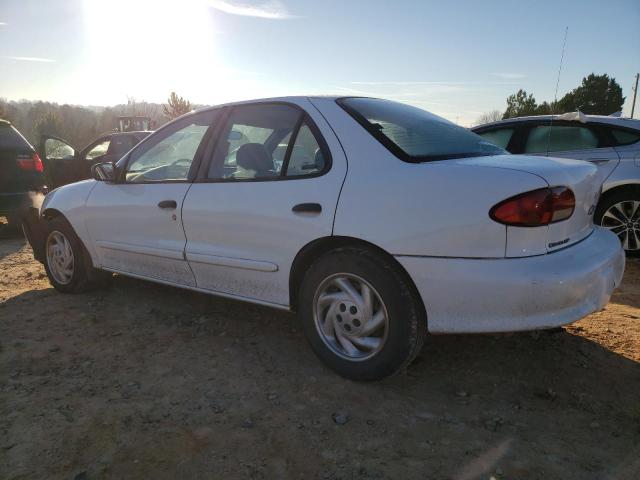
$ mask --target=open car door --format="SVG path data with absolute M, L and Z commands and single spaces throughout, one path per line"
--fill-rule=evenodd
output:
M 68 142 L 58 137 L 50 135 L 42 135 L 40 141 L 39 150 L 44 169 L 45 180 L 50 189 L 76 181 L 75 163 L 76 151 Z

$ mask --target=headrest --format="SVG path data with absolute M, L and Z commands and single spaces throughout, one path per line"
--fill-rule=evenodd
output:
M 256 176 L 271 175 L 274 167 L 272 157 L 263 145 L 259 143 L 248 143 L 241 146 L 236 153 L 236 162 L 238 166 L 246 170 L 251 170 L 256 172 Z

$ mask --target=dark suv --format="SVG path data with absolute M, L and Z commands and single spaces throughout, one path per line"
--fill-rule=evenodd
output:
M 5 216 L 11 226 L 19 226 L 21 222 L 21 217 L 32 208 L 39 208 L 47 191 L 45 181 L 43 164 L 36 151 L 22 135 L 8 121 L 0 120 L 0 216 Z

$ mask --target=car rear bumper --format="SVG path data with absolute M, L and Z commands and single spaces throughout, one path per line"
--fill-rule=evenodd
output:
M 430 333 L 481 333 L 519 331 L 552 328 L 570 323 L 604 307 L 608 303 L 613 290 L 621 283 L 625 262 L 624 252 L 617 237 L 609 231 L 596 227 L 591 235 L 579 243 L 553 253 L 525 258 L 476 259 L 443 258 L 396 256 L 397 260 L 403 265 L 415 283 L 426 307 Z
M 0 193 L 0 216 L 11 215 L 23 215 L 32 208 L 39 209 L 46 194 L 34 191 L 24 191 L 26 192 L 8 193 Z

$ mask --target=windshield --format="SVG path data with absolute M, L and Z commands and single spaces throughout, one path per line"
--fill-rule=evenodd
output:
M 503 154 L 507 152 L 487 141 L 475 133 L 421 109 L 392 101 L 370 98 L 342 98 L 337 102 L 378 140 L 386 146 L 390 151 L 403 160 L 414 162 Z

